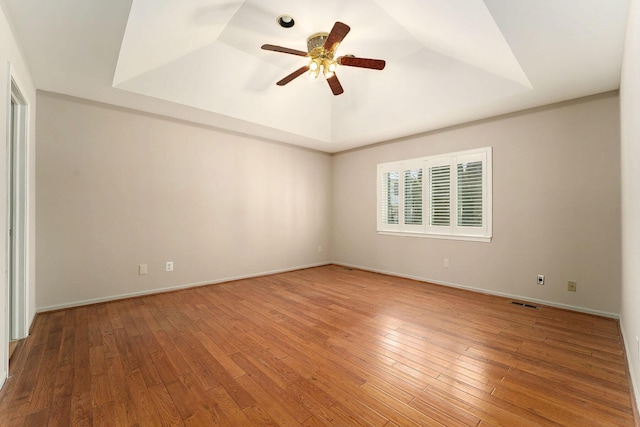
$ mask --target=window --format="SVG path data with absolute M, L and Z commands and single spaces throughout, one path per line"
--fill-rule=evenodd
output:
M 382 233 L 481 241 L 489 242 L 492 236 L 491 213 L 492 183 L 491 168 L 492 147 L 480 149 L 390 163 L 378 164 L 378 231 Z

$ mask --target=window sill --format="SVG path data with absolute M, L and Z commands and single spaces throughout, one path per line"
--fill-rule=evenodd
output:
M 383 235 L 404 237 L 427 238 L 449 240 L 470 241 L 477 242 L 490 243 L 492 238 L 491 236 L 458 235 L 440 234 L 436 234 L 432 233 L 428 234 L 424 233 L 409 232 L 389 231 L 382 231 L 378 230 L 378 235 Z

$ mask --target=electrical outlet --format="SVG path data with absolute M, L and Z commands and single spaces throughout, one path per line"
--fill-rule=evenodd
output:
M 545 276 L 543 275 L 537 275 L 537 284 L 540 285 L 544 285 Z
M 173 271 L 174 267 L 173 263 L 172 261 L 168 261 L 167 263 L 166 261 L 166 271 L 169 272 Z
M 577 291 L 577 282 L 575 281 L 568 281 L 568 291 L 575 292 Z
M 444 259 L 443 262 L 443 267 L 445 268 L 449 268 L 450 264 L 449 263 L 449 259 Z
M 148 273 L 147 264 L 140 264 L 139 267 L 139 275 L 147 275 Z
M 323 251 L 323 248 L 320 244 L 317 249 L 317 252 L 320 253 Z

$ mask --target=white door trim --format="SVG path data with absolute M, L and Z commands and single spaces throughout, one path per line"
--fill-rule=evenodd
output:
M 7 304 L 11 304 L 11 310 L 7 310 L 11 317 L 6 319 L 9 329 L 7 337 L 12 340 L 26 338 L 28 334 L 28 303 L 29 299 L 28 278 L 28 200 L 29 155 L 28 144 L 29 139 L 30 103 L 18 79 L 12 71 L 11 63 L 9 65 L 9 83 L 7 137 L 7 169 L 6 255 L 7 269 L 5 274 L 7 286 Z M 10 224 L 9 210 L 13 201 L 13 224 Z M 13 270 L 13 284 L 9 280 L 9 269 Z M 13 168 L 9 166 L 12 159 L 8 155 L 13 152 Z M 13 240 L 9 235 L 9 229 L 13 229 Z M 11 252 L 13 255 L 13 263 L 9 265 Z M 13 180 L 8 174 L 13 169 Z M 11 103 L 16 104 L 13 112 Z M 12 183 L 14 192 L 9 190 Z M 9 121 L 13 119 L 13 127 Z

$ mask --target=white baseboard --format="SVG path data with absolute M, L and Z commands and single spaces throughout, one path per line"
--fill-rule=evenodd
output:
M 270 275 L 287 272 L 322 266 L 331 264 L 331 262 L 324 262 L 322 263 L 312 264 L 287 268 L 236 276 L 210 280 L 194 283 L 185 284 L 136 292 L 108 296 L 53 305 L 36 308 L 36 312 L 39 313 L 94 304 L 99 303 L 113 301 L 123 299 L 155 294 L 196 287 L 216 284 L 238 280 Z
M 399 277 L 445 286 L 472 291 L 480 293 L 498 296 L 508 298 L 517 299 L 522 301 L 533 302 L 548 306 L 565 309 L 578 312 L 616 319 L 620 318 L 620 314 L 606 312 L 583 307 L 569 305 L 555 302 L 495 291 L 453 283 L 440 281 L 422 277 L 410 275 L 389 271 L 377 269 L 334 261 L 333 264 L 344 266 L 387 275 Z
M 620 314 L 601 311 L 583 307 L 570 305 L 512 294 L 500 292 L 454 283 L 435 280 L 424 277 L 409 275 L 396 272 L 333 261 L 306 265 L 236 276 L 174 286 L 123 294 L 114 295 L 41 307 L 35 309 L 38 313 L 105 302 L 178 290 L 256 277 L 264 276 L 326 265 L 333 264 L 399 277 L 461 289 L 487 294 L 532 302 L 559 308 L 616 319 L 620 318 Z

